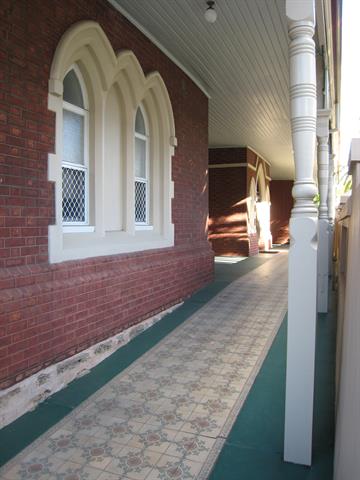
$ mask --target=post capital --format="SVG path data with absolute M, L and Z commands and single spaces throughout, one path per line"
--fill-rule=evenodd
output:
M 311 23 L 315 26 L 315 0 L 286 0 L 286 15 L 289 22 L 295 22 L 306 21 Z
M 317 114 L 317 136 L 321 138 L 322 137 L 328 137 L 329 135 L 329 123 L 331 112 L 331 110 L 327 109 L 318 109 Z

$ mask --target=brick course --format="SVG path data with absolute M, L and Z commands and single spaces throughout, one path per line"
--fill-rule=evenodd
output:
M 206 222 L 207 218 L 208 102 L 205 96 L 192 81 L 140 32 L 105 0 L 65 0 L 60 3 L 24 0 L 18 2 L 3 0 L 0 6 L 0 288 L 0 384 L 3 388 L 52 363 L 67 357 L 164 309 L 182 299 L 212 279 L 212 253 L 207 240 Z M 172 214 L 175 227 L 175 248 L 96 258 L 53 265 L 48 264 L 48 225 L 54 222 L 54 185 L 47 181 L 48 154 L 54 151 L 55 115 L 47 109 L 48 81 L 52 58 L 61 36 L 72 24 L 81 20 L 94 20 L 100 24 L 115 50 L 128 49 L 134 52 L 146 74 L 155 70 L 159 71 L 168 89 L 174 114 L 178 146 L 173 157 L 172 174 L 175 186 Z
M 289 223 L 291 212 L 293 205 L 292 190 L 293 184 L 293 180 L 273 180 L 270 185 L 271 201 L 271 231 L 273 239 L 273 243 L 280 244 L 285 244 L 289 239 Z

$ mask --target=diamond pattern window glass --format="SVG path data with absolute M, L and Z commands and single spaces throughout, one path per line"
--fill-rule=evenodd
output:
M 141 223 L 145 224 L 147 221 L 147 186 L 146 182 L 139 181 L 135 181 L 135 223 Z
M 62 171 L 62 218 L 64 223 L 83 223 L 86 219 L 86 171 L 82 169 L 77 169 L 63 166 Z

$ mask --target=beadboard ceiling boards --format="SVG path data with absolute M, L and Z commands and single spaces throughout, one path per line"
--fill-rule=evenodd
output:
M 285 13 L 285 0 L 216 0 L 218 19 L 213 25 L 204 20 L 205 0 L 110 0 L 113 5 L 118 5 L 119 9 L 166 49 L 209 94 L 209 143 L 211 147 L 248 145 L 271 163 L 271 177 L 278 179 L 293 179 L 293 167 L 289 110 L 288 53 L 288 43 Z

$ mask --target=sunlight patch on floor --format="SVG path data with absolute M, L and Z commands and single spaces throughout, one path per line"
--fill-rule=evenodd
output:
M 237 257 L 239 256 L 233 257 L 228 257 L 216 256 L 214 257 L 215 263 L 230 264 L 235 264 L 240 262 L 244 260 L 249 257 Z

